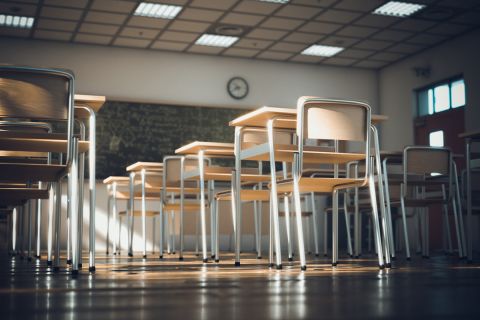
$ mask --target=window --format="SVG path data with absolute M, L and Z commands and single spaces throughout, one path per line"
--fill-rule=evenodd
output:
M 466 102 L 465 91 L 465 84 L 463 79 L 457 78 L 445 81 L 417 90 L 417 98 L 418 114 L 419 116 L 430 115 L 451 109 L 465 106 Z
M 430 133 L 429 136 L 429 145 L 433 147 L 443 147 L 444 145 L 444 134 L 443 130 L 438 130 L 440 131 L 435 131 Z

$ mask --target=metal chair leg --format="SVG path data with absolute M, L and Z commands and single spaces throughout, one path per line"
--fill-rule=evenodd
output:
M 378 258 L 380 268 L 385 268 L 384 259 L 382 245 L 382 240 L 380 228 L 379 217 L 377 207 L 377 202 L 376 195 L 375 184 L 373 176 L 373 162 L 372 165 L 372 170 L 370 170 L 369 181 L 369 185 L 370 197 L 372 208 L 372 217 L 374 228 Z
M 54 221 L 55 201 L 55 183 L 50 183 L 49 186 L 49 200 L 47 228 L 47 264 L 48 266 L 52 266 L 53 262 L 53 225 Z
M 311 193 L 312 216 L 313 224 L 314 240 L 314 244 L 315 256 L 319 256 L 319 244 L 318 225 L 316 207 L 315 201 L 315 197 L 314 193 Z
M 62 190 L 61 181 L 54 184 L 55 192 L 55 227 L 54 231 L 55 245 L 55 252 L 54 271 L 58 271 L 60 266 L 60 254 L 61 256 L 60 247 L 61 225 L 61 215 L 62 203 L 61 199 L 62 195 Z
M 338 190 L 334 190 L 333 192 L 332 199 L 333 204 L 332 217 L 332 266 L 337 266 L 338 262 L 338 214 L 339 216 L 338 209 Z

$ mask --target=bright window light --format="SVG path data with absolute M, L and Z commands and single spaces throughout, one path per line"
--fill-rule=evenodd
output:
M 279 3 L 284 4 L 282 3 L 287 3 L 290 1 L 288 0 L 261 0 L 259 1 L 266 2 Z
M 305 55 L 318 56 L 331 57 L 344 50 L 344 48 L 340 47 L 329 46 L 319 45 L 312 45 L 303 51 L 301 54 Z
M 181 6 L 169 5 L 154 3 L 145 2 L 141 2 L 135 10 L 134 15 L 154 18 L 167 19 L 172 19 L 176 17 L 182 8 Z
M 431 115 L 434 113 L 434 104 L 433 93 L 433 89 L 429 89 L 428 92 L 428 114 Z
M 34 23 L 34 17 L 19 16 L 0 14 L 0 27 L 5 27 L 22 28 L 31 29 Z
M 451 90 L 452 108 L 456 108 L 459 107 L 464 106 L 466 102 L 465 95 L 465 84 L 463 79 L 461 80 L 455 81 L 451 83 Z
M 194 43 L 197 45 L 209 46 L 222 47 L 229 47 L 235 43 L 239 38 L 237 37 L 232 36 L 228 36 L 209 34 L 204 34 Z
M 439 112 L 447 110 L 450 108 L 450 93 L 449 86 L 450 85 L 446 84 L 445 85 L 441 85 L 434 88 L 434 98 L 435 112 Z
M 440 131 L 435 131 L 430 133 L 429 136 L 429 145 L 433 147 L 443 147 L 444 145 L 444 134 L 443 130 L 438 130 Z
M 407 17 L 424 8 L 427 5 L 411 3 L 396 1 L 390 1 L 385 4 L 379 7 L 373 11 L 373 14 L 390 16 L 399 17 Z

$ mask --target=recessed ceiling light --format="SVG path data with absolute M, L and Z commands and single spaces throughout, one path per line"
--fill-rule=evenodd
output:
M 237 37 L 232 36 L 228 36 L 209 34 L 204 34 L 194 43 L 197 45 L 209 46 L 224 47 L 229 47 L 235 43 L 239 38 Z
M 134 15 L 139 16 L 156 18 L 165 19 L 172 19 L 176 17 L 182 8 L 181 6 L 169 5 L 154 3 L 145 2 L 141 2 L 135 10 Z
M 259 0 L 265 2 L 279 3 L 284 4 L 282 3 L 287 3 L 290 1 L 288 0 Z
M 0 27 L 5 27 L 24 28 L 28 29 L 32 28 L 35 19 L 32 17 L 21 16 L 11 15 L 0 14 Z
M 407 17 L 427 6 L 422 4 L 411 3 L 396 1 L 389 1 L 372 12 L 373 14 L 390 16 L 399 17 Z
M 340 47 L 331 46 L 319 45 L 312 45 L 303 51 L 301 54 L 306 55 L 316 56 L 331 57 L 344 50 L 344 48 Z

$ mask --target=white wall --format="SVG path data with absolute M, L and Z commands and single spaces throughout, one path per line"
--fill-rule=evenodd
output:
M 375 107 L 377 103 L 377 89 L 376 72 L 364 69 L 345 68 L 255 60 L 143 50 L 143 49 L 120 48 L 31 40 L 3 38 L 0 53 L 0 62 L 5 63 L 50 66 L 69 68 L 75 72 L 77 79 L 77 92 L 92 94 L 106 95 L 108 99 L 186 105 L 232 107 L 236 106 L 255 107 L 266 105 L 285 107 L 294 107 L 298 97 L 302 95 L 318 95 L 328 97 L 340 97 L 367 101 Z M 226 91 L 226 84 L 229 78 L 237 75 L 245 77 L 250 84 L 250 93 L 247 98 L 239 102 L 229 97 Z
M 416 115 L 416 104 L 413 90 L 457 75 L 463 74 L 466 84 L 466 93 L 467 105 L 465 115 L 466 130 L 480 129 L 480 91 L 476 88 L 480 88 L 480 65 L 479 61 L 480 45 L 480 29 L 453 40 L 385 68 L 379 72 L 379 107 L 381 113 L 389 116 L 390 120 L 385 123 L 382 128 L 382 147 L 389 150 L 400 150 L 406 145 L 414 143 L 413 119 Z M 427 78 L 415 77 L 413 67 L 431 67 L 431 75 Z

